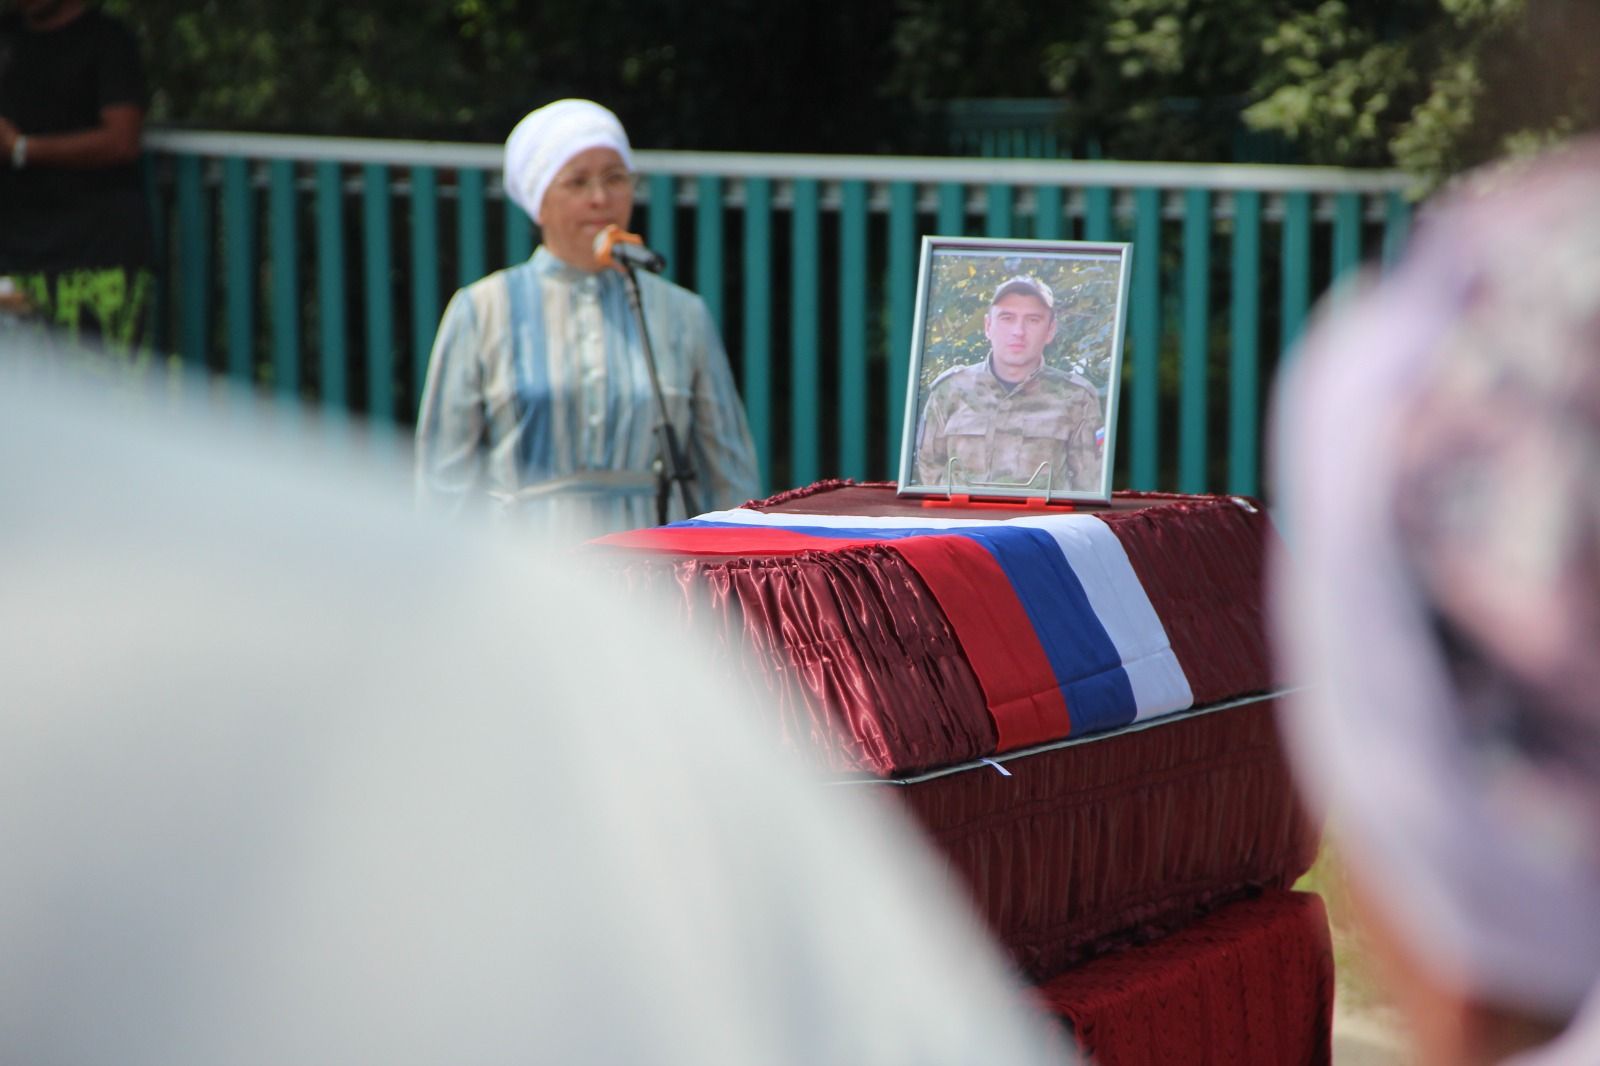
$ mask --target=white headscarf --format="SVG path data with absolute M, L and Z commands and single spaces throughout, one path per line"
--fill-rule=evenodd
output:
M 633 159 L 626 133 L 615 114 L 601 105 L 582 99 L 563 99 L 548 104 L 530 113 L 519 122 L 507 139 L 504 167 L 504 186 L 509 197 L 538 223 L 546 191 L 554 177 L 568 161 L 585 150 L 602 147 L 614 149 L 629 169 L 633 169 Z

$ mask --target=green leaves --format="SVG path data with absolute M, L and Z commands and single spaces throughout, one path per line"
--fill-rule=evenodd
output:
M 1095 0 L 1043 6 L 1024 0 L 902 0 L 892 5 L 765 4 L 752 0 L 654 0 L 364 0 L 103 0 L 104 8 L 134 24 L 145 42 L 156 121 L 223 128 L 499 140 L 529 108 L 565 94 L 593 96 L 617 110 L 641 146 L 759 151 L 927 151 L 931 130 L 913 116 L 941 115 L 949 101 L 966 98 L 1060 99 L 1064 142 L 1108 157 L 1182 162 L 1286 157 L 1278 138 L 1304 163 L 1403 166 L 1430 182 L 1507 150 L 1522 150 L 1600 121 L 1600 67 L 1590 56 L 1600 33 L 1600 5 L 1591 0 Z
M 1292 16 L 1261 42 L 1268 63 L 1257 80 L 1259 99 L 1243 113 L 1252 128 L 1275 131 L 1291 138 L 1309 163 L 1397 165 L 1418 176 L 1420 193 L 1460 171 L 1499 156 L 1533 150 L 1600 120 L 1600 81 L 1589 54 L 1600 30 L 1600 10 L 1589 0 L 1394 0 L 1379 19 L 1361 3 L 1329 0 L 1311 11 Z
M 591 96 L 618 111 L 638 144 L 655 147 L 763 150 L 862 151 L 882 148 L 887 132 L 903 125 L 866 72 L 886 71 L 893 11 L 810 5 L 771 6 L 750 0 L 724 0 L 716 5 L 676 0 L 641 5 L 627 0 L 363 0 L 104 0 L 106 9 L 131 23 L 144 41 L 156 121 L 202 127 L 494 141 L 502 138 L 529 109 L 562 96 Z

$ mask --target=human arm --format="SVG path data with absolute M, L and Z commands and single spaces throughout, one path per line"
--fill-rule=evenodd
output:
M 125 165 L 139 159 L 146 103 L 148 98 L 145 74 L 137 41 L 120 22 L 102 18 L 92 24 L 82 61 L 87 64 L 81 73 L 76 65 L 66 68 L 72 78 L 89 78 L 88 84 L 73 82 L 88 95 L 83 104 L 87 113 L 77 111 L 74 104 L 72 123 L 83 123 L 76 128 L 55 127 L 35 131 L 18 125 L 19 115 L 8 110 L 0 113 L 0 166 L 10 166 L 87 169 Z M 53 81 L 36 86 L 36 93 L 62 91 Z M 19 138 L 26 138 L 21 151 L 14 156 Z M 22 115 L 23 122 L 40 120 Z
M 915 483 L 925 485 L 943 485 L 948 481 L 949 447 L 945 431 L 949 412 L 941 401 L 942 393 L 936 387 L 931 393 L 921 415 L 916 445 Z
M 1076 490 L 1094 490 L 1100 486 L 1102 468 L 1102 451 L 1098 436 L 1104 424 L 1097 395 L 1087 388 L 1074 389 L 1070 400 L 1072 428 L 1066 440 L 1066 456 L 1070 487 Z
M 143 119 L 143 110 L 135 104 L 112 104 L 101 109 L 99 125 L 82 130 L 52 134 L 27 134 L 6 118 L 0 118 L 0 164 L 15 165 L 16 144 L 19 138 L 25 138 L 20 164 L 26 168 L 45 167 L 88 169 L 121 165 L 137 160 L 140 154 Z
M 446 309 L 433 346 L 415 432 L 414 481 L 418 505 L 458 513 L 479 481 L 486 426 L 480 351 L 481 335 L 475 309 L 467 291 L 458 291 Z
M 754 445 L 742 400 L 739 394 L 717 328 L 703 304 L 699 308 L 700 359 L 694 375 L 689 450 L 697 477 L 700 506 L 707 511 L 735 506 L 762 495 Z

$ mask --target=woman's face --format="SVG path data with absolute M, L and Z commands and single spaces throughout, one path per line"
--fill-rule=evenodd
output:
M 541 206 L 540 220 L 543 242 L 553 254 L 570 265 L 589 272 L 601 269 L 594 256 L 594 240 L 608 225 L 627 226 L 633 209 L 633 176 L 616 150 L 598 146 L 577 154 L 560 170 L 547 189 Z

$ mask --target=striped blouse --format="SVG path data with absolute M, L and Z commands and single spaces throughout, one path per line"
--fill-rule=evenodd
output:
M 620 273 L 608 270 L 592 274 L 570 267 L 541 246 L 527 262 L 490 275 L 454 294 L 435 339 L 416 431 L 416 484 L 419 501 L 451 512 L 486 505 L 544 534 L 564 539 L 653 525 L 656 521 L 657 411 L 642 347 Z M 759 494 L 753 442 L 718 332 L 701 298 L 661 278 L 640 273 L 641 299 L 669 413 L 696 475 L 692 487 L 697 512 L 733 506 Z M 685 517 L 677 491 L 673 492 L 671 518 Z

